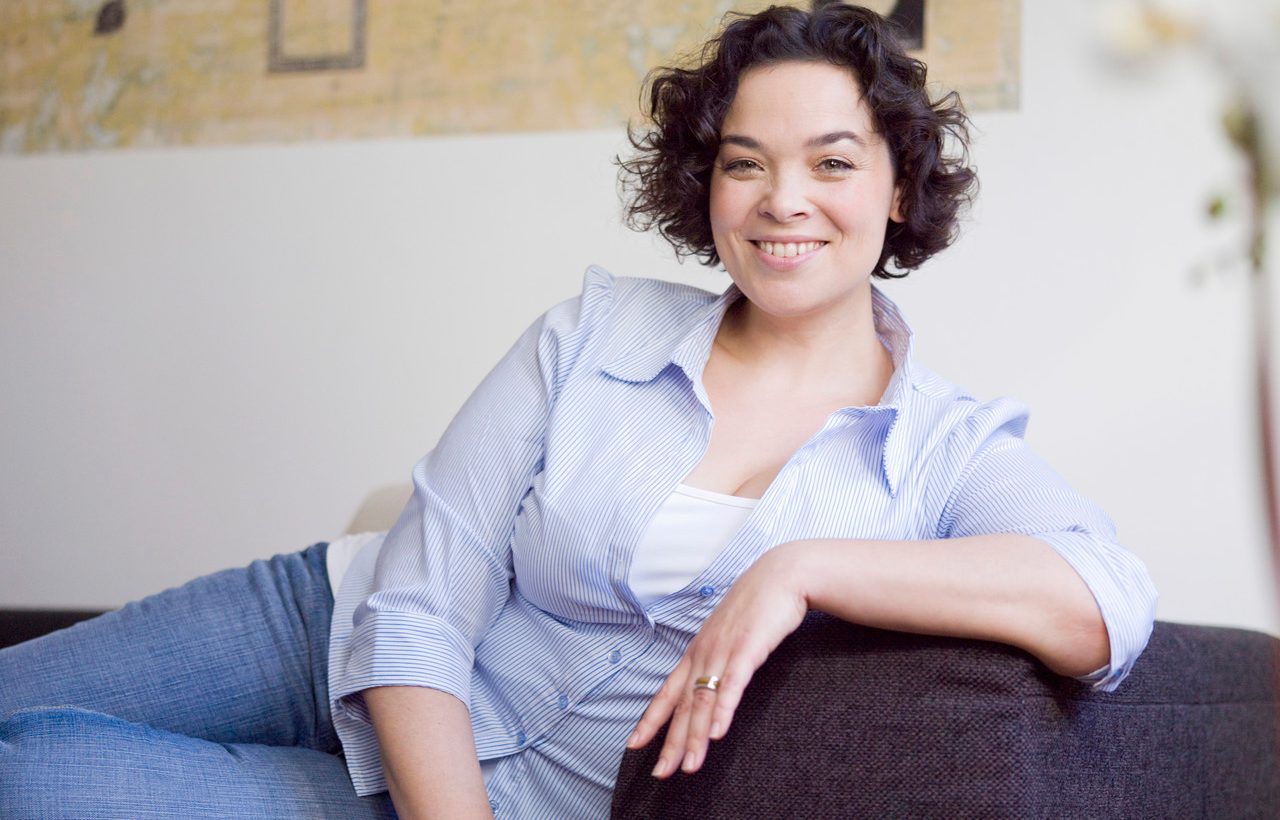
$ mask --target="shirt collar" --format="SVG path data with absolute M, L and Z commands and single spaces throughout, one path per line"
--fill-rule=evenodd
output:
M 626 346 L 619 344 L 606 351 L 601 368 L 612 377 L 635 383 L 652 381 L 670 364 L 680 367 L 693 384 L 701 391 L 701 376 L 725 311 L 742 295 L 736 285 L 731 285 L 726 291 L 684 322 L 672 323 L 647 336 L 642 344 Z M 883 441 L 882 469 L 891 495 L 896 495 L 910 449 L 902 417 L 909 407 L 915 394 L 913 359 L 913 333 L 894 302 L 873 285 L 872 300 L 873 319 L 878 336 L 892 357 L 893 374 L 878 404 L 873 407 L 846 408 L 839 413 L 854 419 L 870 413 L 891 413 Z
M 742 295 L 736 285 L 731 285 L 723 294 L 709 302 L 685 321 L 666 324 L 657 329 L 648 326 L 642 330 L 644 340 L 638 345 L 620 333 L 605 352 L 601 368 L 611 376 L 629 382 L 647 382 L 655 378 L 670 364 L 678 365 L 695 384 L 700 384 L 703 370 L 722 319 L 729 306 Z
M 915 396 L 915 370 L 913 366 L 913 332 L 892 300 L 872 285 L 872 302 L 874 323 L 881 341 L 889 351 L 893 361 L 894 371 L 885 391 L 875 409 L 894 413 L 883 440 L 882 468 L 891 496 L 896 496 L 908 457 L 912 450 L 903 416 L 910 415 L 911 403 Z
M 900 406 L 910 394 L 913 383 L 913 333 L 894 302 L 872 285 L 872 299 L 873 319 L 880 341 L 890 353 L 893 364 L 893 374 L 877 406 Z

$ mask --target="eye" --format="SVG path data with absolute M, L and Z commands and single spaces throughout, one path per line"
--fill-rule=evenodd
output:
M 840 174 L 855 170 L 855 166 L 850 162 L 842 158 L 834 157 L 829 157 L 819 161 L 816 167 L 818 171 L 828 174 Z
M 726 161 L 721 164 L 721 168 L 723 172 L 731 176 L 738 177 L 748 176 L 753 174 L 762 170 L 761 165 L 754 160 L 746 158 L 740 158 Z

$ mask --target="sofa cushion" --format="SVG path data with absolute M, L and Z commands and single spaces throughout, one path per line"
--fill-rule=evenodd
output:
M 1158 622 L 1148 648 L 1125 683 L 1114 693 L 1097 692 L 1081 682 L 1054 675 L 1021 650 L 993 643 L 891 632 L 849 624 L 819 613 L 810 613 L 801 628 L 781 644 L 747 689 L 728 737 L 714 744 L 700 773 L 659 782 L 650 776 L 662 738 L 623 756 L 612 811 L 619 818 L 852 817 L 935 816 L 1079 817 L 1280 816 L 1276 697 L 1277 640 L 1257 632 Z

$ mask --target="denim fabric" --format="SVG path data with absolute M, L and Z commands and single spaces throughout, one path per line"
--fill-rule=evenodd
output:
M 251 817 L 260 818 L 395 817 L 386 794 L 357 798 L 343 762 L 328 707 L 327 660 L 332 601 L 325 569 L 325 543 L 306 550 L 207 576 L 83 623 L 0 652 L 0 818 Z

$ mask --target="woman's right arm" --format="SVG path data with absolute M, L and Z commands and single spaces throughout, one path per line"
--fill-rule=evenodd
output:
M 343 739 L 356 788 L 362 795 L 388 787 L 401 816 L 449 816 L 477 816 L 441 808 L 455 805 L 455 797 L 487 815 L 483 792 L 474 753 L 477 743 L 467 718 L 475 651 L 509 598 L 515 570 L 510 540 L 514 518 L 542 466 L 547 417 L 565 377 L 573 368 L 584 343 L 607 315 L 613 300 L 613 281 L 606 273 L 589 273 L 582 297 L 561 303 L 533 324 L 468 399 L 432 451 L 414 468 L 414 494 L 380 546 L 370 594 L 353 611 L 345 655 L 333 676 L 331 702 L 336 723 L 348 730 Z M 465 756 L 466 773 L 453 776 Z
M 381 748 L 386 781 L 400 820 L 424 820 L 428 818 L 492 818 L 476 754 L 467 706 L 455 697 L 440 690 L 409 686 L 366 689 L 363 695 Z

